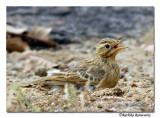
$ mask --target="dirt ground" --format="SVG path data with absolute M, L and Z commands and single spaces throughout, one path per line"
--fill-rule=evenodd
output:
M 130 47 L 122 51 L 117 55 L 116 60 L 121 69 L 121 77 L 116 87 L 111 89 L 106 88 L 102 90 L 89 90 L 88 92 L 76 89 L 73 85 L 67 84 L 63 87 L 55 86 L 48 88 L 47 87 L 43 88 L 39 86 L 35 86 L 23 87 L 20 85 L 24 82 L 29 82 L 43 79 L 52 72 L 57 72 L 64 69 L 70 69 L 74 67 L 81 60 L 88 58 L 92 58 L 94 55 L 95 48 L 100 39 L 92 40 L 85 40 L 80 44 L 73 44 L 63 45 L 61 49 L 51 49 L 31 50 L 21 53 L 15 52 L 9 53 L 7 52 L 7 105 L 7 112 L 154 112 L 154 68 L 153 29 L 152 29 L 142 37 L 137 39 L 128 39 L 121 44 L 121 45 Z M 41 73 L 38 70 L 40 69 L 48 70 Z

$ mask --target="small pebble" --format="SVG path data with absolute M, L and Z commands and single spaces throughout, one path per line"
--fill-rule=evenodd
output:
M 108 112 L 115 112 L 117 110 L 115 108 L 111 108 L 111 109 L 106 108 L 105 111 Z
M 101 104 L 98 104 L 97 108 L 98 107 L 99 108 L 103 108 Z
M 25 93 L 28 92 L 29 89 L 27 88 L 23 88 L 22 91 L 23 92 Z
M 94 98 L 90 98 L 90 102 L 91 101 L 93 102 L 97 100 Z
M 132 86 L 130 87 L 138 87 L 138 85 L 134 83 L 130 85 Z
M 53 102 L 50 104 L 53 106 L 56 104 Z
M 124 74 L 120 74 L 120 79 L 124 78 L 126 76 Z
M 132 97 L 133 95 L 133 93 L 129 93 L 128 92 L 127 97 Z
M 45 69 L 40 69 L 34 73 L 36 74 L 35 75 L 42 77 L 47 76 L 47 70 Z
M 127 81 L 127 78 L 123 78 L 124 81 Z
M 125 67 L 121 69 L 122 72 L 127 73 L 128 71 L 128 67 Z
M 114 88 L 113 91 L 113 95 L 120 96 L 122 96 L 124 94 L 124 90 L 123 92 L 120 88 Z

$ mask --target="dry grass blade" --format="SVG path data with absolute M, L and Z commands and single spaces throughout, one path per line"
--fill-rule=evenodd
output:
M 16 91 L 20 85 L 18 84 L 20 83 L 13 83 L 13 84 L 9 92 L 7 106 L 7 111 L 11 111 L 8 109 L 12 108 L 12 99 L 14 98 L 13 94 L 17 92 Z
M 41 110 L 40 109 L 33 106 L 27 99 L 21 91 L 20 94 L 26 105 L 27 105 L 35 112 L 41 112 Z

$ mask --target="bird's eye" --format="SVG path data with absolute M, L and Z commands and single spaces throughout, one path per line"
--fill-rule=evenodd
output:
M 107 45 L 104 46 L 107 48 L 111 47 L 107 44 Z

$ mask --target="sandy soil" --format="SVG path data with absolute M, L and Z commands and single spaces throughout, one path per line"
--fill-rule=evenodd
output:
M 115 88 L 111 89 L 105 88 L 107 89 L 86 92 L 86 91 L 77 90 L 74 86 L 70 84 L 66 84 L 64 88 L 56 86 L 50 88 L 37 86 L 22 87 L 21 84 L 23 82 L 28 82 L 37 80 L 44 79 L 46 75 L 45 71 L 41 73 L 37 70 L 42 69 L 55 71 L 55 69 L 59 70 L 68 69 L 72 68 L 75 65 L 81 60 L 88 58 L 92 58 L 94 54 L 95 47 L 99 39 L 95 40 L 84 40 L 82 44 L 69 44 L 61 47 L 64 47 L 58 50 L 52 49 L 33 50 L 20 53 L 16 52 L 8 53 L 7 51 L 7 112 L 72 112 L 154 112 L 154 55 L 152 46 L 153 44 L 153 28 L 149 33 L 147 32 L 145 36 L 138 39 L 128 39 L 122 43 L 123 46 L 128 46 L 129 48 L 122 51 L 118 54 L 116 60 L 121 69 L 121 78 L 118 84 Z

